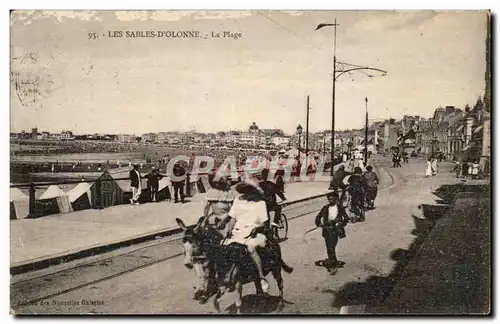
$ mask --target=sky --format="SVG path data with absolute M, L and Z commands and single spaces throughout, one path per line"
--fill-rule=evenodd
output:
M 329 27 L 314 31 L 318 23 L 338 22 L 336 55 L 339 61 L 386 70 L 388 75 L 373 72 L 374 78 L 358 71 L 340 76 L 336 84 L 335 129 L 361 128 L 364 124 L 366 96 L 370 121 L 393 117 L 400 118 L 405 114 L 431 117 L 437 107 L 451 105 L 462 108 L 484 94 L 486 12 L 476 11 L 217 11 L 192 12 L 180 11 L 45 11 L 41 12 L 15 11 L 11 16 L 11 72 L 17 73 L 19 80 L 38 80 L 38 96 L 19 94 L 11 81 L 11 132 L 34 127 L 53 133 L 68 129 L 76 133 L 136 133 L 195 130 L 201 132 L 247 129 L 253 121 L 261 128 L 279 128 L 290 134 L 300 124 L 306 129 L 306 96 L 310 96 L 310 132 L 330 129 L 332 102 L 333 28 Z M 105 36 L 110 31 L 148 31 L 199 31 L 201 38 L 134 38 Z M 210 37 L 225 31 L 242 34 L 239 39 Z M 32 89 L 33 85 L 21 85 L 21 90 Z M 89 33 L 99 35 L 98 39 L 89 39 Z

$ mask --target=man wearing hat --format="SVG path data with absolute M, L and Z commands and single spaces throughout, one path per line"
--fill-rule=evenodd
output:
M 140 197 L 142 189 L 141 186 L 141 177 L 138 166 L 137 164 L 134 164 L 132 169 L 129 174 L 129 175 L 131 182 L 130 187 L 131 185 L 132 191 L 132 199 L 130 199 L 130 203 L 133 204 L 139 205 L 138 201 Z
M 338 195 L 334 192 L 330 192 L 327 194 L 328 204 L 322 207 L 315 219 L 315 225 L 322 228 L 322 236 L 325 240 L 325 244 L 328 256 L 326 260 L 317 262 L 316 264 L 325 266 L 327 269 L 332 270 L 339 266 L 339 262 L 337 259 L 335 250 L 339 239 L 346 237 L 344 227 L 348 224 L 349 219 L 343 206 L 339 202 Z
M 174 190 L 174 203 L 178 203 L 179 199 L 179 195 L 180 195 L 181 203 L 185 202 L 184 197 L 185 199 L 184 190 L 185 183 L 186 177 L 186 172 L 183 166 L 182 166 L 180 162 L 176 162 L 175 164 L 172 172 L 175 177 L 171 180 L 172 185 Z
M 158 202 L 158 197 L 159 181 L 164 177 L 158 171 L 156 166 L 152 166 L 152 171 L 145 177 L 147 177 L 148 187 L 150 195 L 150 201 L 154 202 Z

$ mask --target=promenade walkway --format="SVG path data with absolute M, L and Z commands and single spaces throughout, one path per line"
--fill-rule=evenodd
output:
M 26 219 L 14 220 L 10 222 L 10 240 L 11 244 L 10 255 L 11 267 L 15 267 L 69 255 L 93 248 L 115 244 L 161 233 L 179 228 L 174 218 L 180 217 L 188 224 L 193 224 L 202 216 L 205 200 L 203 193 L 187 199 L 187 204 L 175 204 L 171 202 L 149 203 L 138 206 L 125 205 L 115 206 L 100 210 L 91 209 L 62 214 L 51 215 L 35 219 Z M 287 203 L 313 196 L 324 194 L 328 192 L 328 183 L 322 182 L 294 182 L 286 185 L 286 191 Z

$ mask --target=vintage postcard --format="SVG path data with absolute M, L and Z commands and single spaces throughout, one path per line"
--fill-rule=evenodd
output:
M 491 314 L 491 42 L 490 11 L 15 11 L 10 12 L 10 307 L 12 315 L 119 314 L 331 314 L 482 314 Z

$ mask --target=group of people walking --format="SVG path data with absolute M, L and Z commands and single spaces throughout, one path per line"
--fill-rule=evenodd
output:
M 425 172 L 425 177 L 429 177 L 437 175 L 438 171 L 439 168 L 437 159 L 435 158 L 429 158 L 426 163 Z
M 467 179 L 479 179 L 480 173 L 480 165 L 478 161 L 470 162 L 463 161 L 461 164 L 458 160 L 455 164 L 455 165 L 454 169 L 456 173 L 456 177 L 459 178 L 461 177 Z

